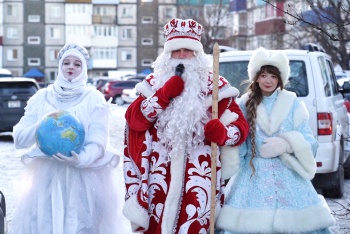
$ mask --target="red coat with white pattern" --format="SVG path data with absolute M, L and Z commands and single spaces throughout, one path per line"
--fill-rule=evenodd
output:
M 157 116 L 162 110 L 148 111 L 154 107 L 149 108 L 144 101 L 154 93 L 147 88 L 151 87 L 152 73 L 138 87 L 138 91 L 142 94 L 128 108 L 125 115 L 126 120 L 124 160 L 124 173 L 126 189 L 126 201 L 123 210 L 124 215 L 130 220 L 133 231 L 150 234 L 191 233 L 207 233 L 210 225 L 211 181 L 211 143 L 206 140 L 204 145 L 191 152 L 185 152 L 177 158 L 172 158 L 171 161 L 166 160 L 166 150 L 159 141 L 154 124 Z M 241 111 L 236 103 L 235 98 L 238 94 L 238 90 L 232 87 L 224 78 L 220 76 L 219 85 L 219 117 L 227 129 L 236 129 L 233 135 L 228 134 L 226 144 L 220 147 L 217 159 L 216 214 L 220 208 L 223 201 L 223 180 L 228 178 L 233 174 L 238 162 L 238 158 L 236 146 L 242 143 L 248 135 L 248 125 Z M 208 116 L 211 112 L 212 73 L 208 77 L 208 87 L 210 91 L 207 97 L 206 104 L 208 108 Z M 191 161 L 187 155 L 191 155 Z

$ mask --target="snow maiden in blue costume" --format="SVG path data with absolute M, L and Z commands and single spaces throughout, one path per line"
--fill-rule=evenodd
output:
M 316 164 L 314 158 L 319 144 L 314 137 L 308 124 L 308 112 L 304 104 L 298 100 L 295 94 L 283 89 L 290 72 L 288 59 L 282 51 L 272 52 L 260 47 L 253 53 L 248 66 L 248 71 L 250 82 L 247 93 L 243 95 L 240 101 L 240 106 L 250 126 L 249 138 L 239 147 L 239 169 L 228 185 L 227 197 L 218 217 L 216 224 L 220 234 L 247 233 L 331 233 L 329 228 L 335 224 L 335 220 L 331 214 L 324 198 L 316 192 L 310 180 L 314 177 L 316 170 Z

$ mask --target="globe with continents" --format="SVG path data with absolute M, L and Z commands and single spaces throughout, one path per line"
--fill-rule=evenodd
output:
M 80 152 L 83 146 L 85 137 L 85 133 L 84 128 L 79 119 L 71 113 L 67 111 L 57 111 L 44 116 L 36 131 L 36 141 L 38 146 L 42 152 L 49 156 L 60 153 L 66 156 L 72 156 L 71 151 Z

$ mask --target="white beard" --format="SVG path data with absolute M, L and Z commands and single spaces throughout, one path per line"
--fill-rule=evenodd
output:
M 205 70 L 202 63 L 196 58 L 183 60 L 175 59 L 166 59 L 168 64 L 161 66 L 155 67 L 155 81 L 154 86 L 156 90 L 163 85 L 170 77 L 174 75 L 175 69 L 180 62 L 184 64 L 185 68 L 182 77 L 185 82 L 185 86 L 181 95 L 173 99 L 168 107 L 159 115 L 155 126 L 156 126 L 160 141 L 166 148 L 169 153 L 169 160 L 174 157 L 178 157 L 178 155 L 185 152 L 190 153 L 198 146 L 203 144 L 204 136 L 204 124 L 208 122 L 209 118 L 207 108 L 204 104 L 205 97 L 207 92 L 207 86 L 209 67 L 211 66 L 205 66 Z

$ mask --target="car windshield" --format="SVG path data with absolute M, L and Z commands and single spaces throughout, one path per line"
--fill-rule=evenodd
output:
M 37 89 L 37 88 L 33 83 L 29 82 L 0 82 L 0 95 L 22 95 L 20 94 L 32 95 L 36 93 Z
M 221 62 L 220 65 L 219 70 L 220 75 L 224 77 L 229 81 L 231 85 L 239 89 L 240 95 L 244 94 L 249 83 L 245 82 L 248 78 L 247 67 L 249 61 L 234 61 L 230 62 Z M 307 74 L 305 64 L 303 61 L 290 60 L 290 65 L 291 71 L 290 76 L 286 85 L 285 84 L 285 89 L 290 91 L 295 92 L 298 97 L 304 97 L 308 95 Z

